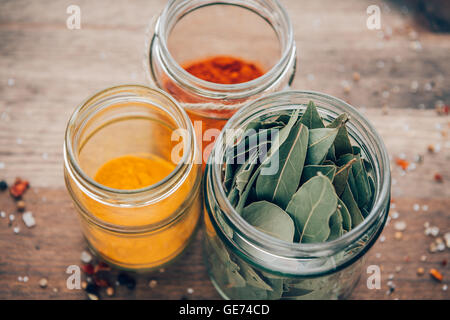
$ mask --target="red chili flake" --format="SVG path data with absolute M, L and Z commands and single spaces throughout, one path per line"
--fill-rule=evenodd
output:
M 99 287 L 108 287 L 109 285 L 108 281 L 104 279 L 95 278 L 94 280 L 95 284 Z
M 429 272 L 432 277 L 436 280 L 440 282 L 443 280 L 443 276 L 438 270 L 433 268 L 432 270 L 431 268 Z
M 92 264 L 85 264 L 81 266 L 82 271 L 86 274 L 89 275 L 93 275 L 94 273 L 94 268 Z
M 14 183 L 10 188 L 10 194 L 15 198 L 21 198 L 21 197 L 29 187 L 29 183 L 27 180 L 23 180 L 20 178 L 16 178 L 15 182 Z
M 410 163 L 407 161 L 403 159 L 397 158 L 396 160 L 396 164 L 402 168 L 403 170 L 407 170 L 409 166 Z
M 95 266 L 94 273 L 96 273 L 102 271 L 111 271 L 111 267 L 107 264 L 104 262 L 100 262 Z
M 450 109 L 449 105 L 444 105 L 441 110 L 442 114 L 448 115 L 449 113 L 449 109 Z
M 442 260 L 441 264 L 442 266 L 446 266 L 448 262 L 447 259 L 443 259 L 445 260 Z
M 441 183 L 443 182 L 443 178 L 441 174 L 437 173 L 435 173 L 434 178 L 435 181 Z

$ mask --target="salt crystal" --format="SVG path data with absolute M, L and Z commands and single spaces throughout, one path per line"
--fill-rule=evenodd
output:
M 394 224 L 394 228 L 398 231 L 402 231 L 406 230 L 406 223 L 403 221 L 398 221 Z
M 32 212 L 28 211 L 29 212 L 25 212 L 22 216 L 22 218 L 25 224 L 28 228 L 30 228 L 36 225 L 35 219 L 34 218 Z
M 386 238 L 385 236 L 381 236 L 380 238 L 380 242 L 385 242 Z
M 410 87 L 412 92 L 417 92 L 418 88 L 419 88 L 419 84 L 418 82 L 414 80 L 414 81 L 411 82 L 411 86 Z
M 24 276 L 23 278 L 23 282 L 28 282 L 29 281 L 29 277 L 28 276 Z
M 444 234 L 444 237 L 445 243 L 448 249 L 449 247 L 450 249 L 450 232 L 448 232 Z
M 413 50 L 417 51 L 421 51 L 422 49 L 422 45 L 420 41 L 416 40 L 417 41 L 412 41 L 410 44 L 410 48 Z
M 428 229 L 430 226 L 430 224 L 427 220 L 424 224 L 424 228 Z
M 376 258 L 380 258 L 381 257 L 381 253 L 376 253 L 375 256 Z
M 428 211 L 429 208 L 428 205 L 423 205 L 422 208 L 423 211 Z
M 9 217 L 9 219 L 11 222 L 15 220 L 15 216 L 12 214 L 10 214 Z
M 24 281 L 23 280 L 23 279 L 20 275 L 18 278 L 19 283 L 20 282 Z
M 449 290 L 448 289 L 448 285 L 446 284 L 445 284 L 442 286 L 442 290 L 445 291 Z
M 14 227 L 13 230 L 15 234 L 18 234 L 20 232 L 20 228 L 18 227 Z
M 420 261 L 425 262 L 427 260 L 427 256 L 423 255 L 420 257 Z
M 420 205 L 418 204 L 414 204 L 413 207 L 414 212 L 415 211 L 419 211 L 420 209 Z
M 5 167 L 5 166 L 4 162 L 0 162 L 0 169 L 4 169 Z
M 0 217 L 3 218 L 7 217 L 6 216 L 6 213 L 3 211 L 0 212 Z
M 397 219 L 399 217 L 399 213 L 396 211 L 394 211 L 391 216 L 392 216 L 393 219 Z
M 391 209 L 395 209 L 396 208 L 396 204 L 394 203 L 393 202 L 390 206 Z
M 402 269 L 402 267 L 400 266 L 396 266 L 395 270 L 397 273 L 401 271 Z
M 11 78 L 10 77 L 7 81 L 8 86 L 14 86 L 15 82 L 15 79 Z
M 445 244 L 443 243 L 439 243 L 436 245 L 436 249 L 439 251 L 444 251 L 445 249 Z
M 431 91 L 432 90 L 432 86 L 430 82 L 429 84 L 428 81 L 424 86 L 424 90 L 427 91 Z
M 92 260 L 92 256 L 89 252 L 85 251 L 82 251 L 80 258 L 81 261 L 86 264 L 90 263 Z
M 439 233 L 439 228 L 437 226 L 433 226 L 432 228 L 431 226 L 430 232 L 432 236 L 437 236 Z
M 393 280 L 394 278 L 394 274 L 389 274 L 388 278 L 389 280 Z
M 190 288 L 188 288 L 187 291 L 188 294 L 193 294 L 194 293 L 194 289 Z

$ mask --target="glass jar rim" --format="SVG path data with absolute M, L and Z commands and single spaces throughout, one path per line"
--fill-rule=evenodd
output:
M 101 203 L 113 206 L 131 206 L 129 201 L 113 203 L 104 200 L 103 194 L 122 196 L 143 196 L 145 201 L 138 204 L 133 202 L 132 206 L 145 205 L 158 201 L 161 197 L 151 198 L 151 192 L 169 184 L 175 178 L 177 174 L 182 173 L 182 178 L 177 181 L 173 186 L 170 193 L 163 194 L 167 196 L 176 190 L 183 182 L 191 171 L 196 154 L 197 147 L 192 124 L 185 110 L 179 105 L 175 99 L 161 89 L 153 88 L 138 84 L 124 84 L 110 87 L 96 93 L 85 100 L 75 109 L 70 117 L 66 128 L 64 142 L 64 163 L 74 181 L 88 194 Z M 148 93 L 148 97 L 133 98 L 127 97 L 123 97 L 123 101 L 143 101 L 158 106 L 155 102 L 150 99 L 151 96 L 158 96 L 169 101 L 172 105 L 172 109 L 178 113 L 179 120 L 175 119 L 174 114 L 166 113 L 178 124 L 183 123 L 183 129 L 187 130 L 186 140 L 184 144 L 186 147 L 182 157 L 173 170 L 165 177 L 161 180 L 144 188 L 128 190 L 117 189 L 108 187 L 97 182 L 86 174 L 79 164 L 77 160 L 71 138 L 77 128 L 77 121 L 90 114 L 89 118 L 83 120 L 81 125 L 85 124 L 87 120 L 101 110 L 102 106 L 97 110 L 98 106 L 96 104 L 108 99 L 107 94 L 132 93 L 137 91 L 142 91 Z M 107 107 L 112 105 L 120 101 L 114 101 L 114 103 L 106 105 Z
M 362 237 L 365 231 L 378 221 L 385 208 L 390 196 L 390 179 L 389 158 L 383 141 L 375 129 L 365 117 L 357 109 L 340 99 L 320 92 L 291 90 L 289 91 L 273 93 L 251 102 L 236 112 L 224 127 L 216 142 L 208 162 L 207 173 L 214 183 L 214 192 L 219 192 L 221 196 L 216 198 L 220 208 L 225 210 L 224 218 L 231 223 L 230 227 L 235 231 L 239 232 L 241 236 L 262 248 L 266 249 L 270 252 L 275 252 L 279 255 L 307 257 L 323 257 L 333 255 Z M 248 117 L 253 114 L 270 110 L 259 106 L 271 100 L 287 97 L 307 98 L 314 100 L 338 105 L 350 113 L 352 119 L 356 118 L 367 128 L 370 135 L 376 142 L 377 147 L 380 152 L 383 170 L 381 177 L 383 182 L 379 187 L 380 192 L 377 192 L 377 197 L 368 215 L 363 222 L 350 231 L 335 240 L 321 243 L 292 243 L 275 238 L 253 227 L 236 211 L 227 198 L 221 180 L 221 161 L 211 163 L 213 158 L 222 159 L 223 154 L 217 154 L 218 148 L 224 144 L 225 132 L 229 129 L 234 129 L 234 125 L 238 124 L 240 119 Z M 290 109 L 300 103 L 289 103 Z M 211 187 L 207 182 L 203 188 Z
M 286 43 L 279 60 L 265 73 L 261 76 L 250 81 L 236 84 L 222 84 L 210 82 L 196 77 L 185 70 L 176 61 L 168 49 L 167 40 L 171 30 L 166 30 L 172 19 L 176 17 L 176 13 L 184 6 L 177 4 L 177 0 L 170 0 L 161 13 L 156 22 L 154 34 L 149 46 L 149 54 L 146 59 L 151 59 L 151 48 L 154 43 L 155 37 L 157 37 L 164 57 L 169 67 L 170 77 L 179 79 L 182 78 L 188 81 L 182 81 L 192 84 L 189 88 L 199 94 L 205 96 L 210 96 L 217 95 L 218 92 L 223 92 L 227 97 L 234 96 L 231 98 L 241 98 L 241 91 L 255 90 L 277 79 L 278 75 L 283 73 L 284 66 L 286 66 L 290 60 L 295 49 L 295 45 L 292 25 L 288 13 L 278 0 L 270 0 L 278 11 L 276 16 L 284 20 L 286 27 Z M 216 1 L 212 0 L 190 9 L 189 9 L 183 16 L 193 11 L 206 6 L 219 4 L 224 5 L 232 5 L 241 7 L 252 11 L 259 15 L 264 19 L 268 20 L 259 14 L 251 7 L 249 2 L 245 2 L 233 0 Z M 190 2 L 188 0 L 183 2 Z

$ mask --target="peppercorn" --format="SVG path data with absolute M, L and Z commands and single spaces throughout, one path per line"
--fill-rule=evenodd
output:
M 0 190 L 1 192 L 5 191 L 8 187 L 7 183 L 5 182 L 7 181 L 1 180 L 0 183 Z
M 136 284 L 136 280 L 132 277 L 127 274 L 123 273 L 120 273 L 118 276 L 118 281 L 120 285 L 125 285 L 128 289 L 132 290 L 135 288 Z
M 93 283 L 88 283 L 85 290 L 88 294 L 93 294 L 97 295 L 98 293 L 98 289 L 97 285 L 96 285 Z
M 115 292 L 113 287 L 108 287 L 106 290 L 106 294 L 111 297 L 112 296 L 113 296 Z
M 25 201 L 21 200 L 19 200 L 18 202 L 17 200 L 16 206 L 17 204 L 17 209 L 19 212 L 23 212 L 25 210 L 26 206 L 26 205 Z

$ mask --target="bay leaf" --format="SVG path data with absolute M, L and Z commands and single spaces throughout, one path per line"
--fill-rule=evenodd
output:
M 305 161 L 308 142 L 308 129 L 301 123 L 296 123 L 293 127 L 289 135 L 276 153 L 271 156 L 270 166 L 276 161 L 278 161 L 278 169 L 276 173 L 270 174 L 260 174 L 256 182 L 256 193 L 259 200 L 267 200 L 276 204 L 284 209 L 297 189 L 300 182 L 303 166 Z M 263 165 L 262 167 L 268 168 L 270 165 Z
M 299 242 L 307 243 L 320 242 L 324 242 L 328 237 L 330 233 L 329 220 L 332 214 L 336 211 L 337 205 L 337 197 L 335 193 L 334 188 L 329 179 L 322 175 L 320 175 L 312 178 L 300 187 L 300 188 L 294 195 L 288 205 L 286 211 L 291 216 L 294 221 L 296 228 L 300 234 Z
M 309 136 L 307 154 L 305 163 L 308 165 L 316 165 L 321 163 L 325 158 L 337 135 L 339 128 L 323 128 L 319 129 L 315 129 L 309 130 Z
M 283 279 L 275 278 L 265 278 L 266 282 L 270 285 L 272 289 L 271 291 L 267 291 L 267 299 L 272 300 L 278 300 L 282 297 L 283 293 L 283 289 L 284 281 Z
M 371 199 L 371 192 L 369 183 L 366 170 L 359 154 L 354 156 L 356 160 L 352 166 L 352 172 L 354 179 L 355 187 L 357 195 L 355 198 L 358 204 L 359 208 L 363 208 Z M 352 194 L 354 191 L 352 187 Z
M 323 128 L 325 127 L 323 123 L 322 119 L 318 112 L 316 107 L 313 101 L 310 101 L 308 104 L 306 109 L 299 121 L 305 125 L 309 129 Z
M 336 173 L 336 167 L 333 163 L 333 165 L 309 165 L 304 167 L 303 170 L 301 180 L 301 184 L 305 183 L 307 181 L 318 174 L 318 172 L 320 172 L 325 176 L 331 180 L 329 181 L 333 181 L 335 173 Z
M 345 124 L 348 120 L 348 115 L 344 113 L 333 120 L 326 128 L 339 128 L 337 135 L 334 142 L 333 147 L 335 158 L 339 158 L 342 154 L 352 153 L 353 150 Z
M 361 148 L 357 146 L 352 146 L 352 150 L 351 153 L 353 153 L 355 155 L 361 155 Z
M 246 221 L 257 229 L 274 237 L 285 241 L 292 242 L 294 235 L 295 228 L 294 223 L 291 218 L 286 212 L 276 205 L 267 201 L 259 201 L 252 203 L 243 209 L 242 216 Z
M 342 218 L 342 226 L 345 232 L 346 231 L 350 231 L 352 227 L 352 223 L 351 216 L 344 202 L 339 198 L 338 199 L 338 210 L 340 211 Z
M 334 162 L 336 161 L 335 148 L 333 144 L 328 151 L 327 155 L 326 156 L 326 160 L 323 161 L 326 161 L 328 160 Z
M 352 229 L 354 228 L 361 223 L 364 219 L 364 218 L 352 194 L 349 184 L 348 183 L 341 197 L 341 198 L 349 212 L 351 217 L 352 225 Z
M 352 158 L 351 160 L 341 166 L 337 168 L 335 175 L 333 179 L 333 184 L 335 188 L 336 193 L 339 197 L 342 194 L 348 181 L 348 179 L 352 164 L 357 160 Z
M 334 214 L 330 217 L 329 223 L 330 229 L 330 233 L 326 241 L 330 241 L 334 240 L 338 238 L 342 235 L 343 231 L 343 218 L 339 209 L 337 207 L 336 210 Z
M 243 209 L 247 202 L 248 197 L 256 181 L 259 176 L 260 166 L 253 174 L 245 187 L 243 191 L 240 195 L 239 199 L 235 207 L 235 210 L 239 213 L 241 213 Z
M 261 278 L 253 268 L 246 263 L 241 261 L 237 261 L 240 268 L 240 273 L 246 281 L 247 285 L 255 287 L 261 289 L 269 291 L 273 291 L 272 287 Z

